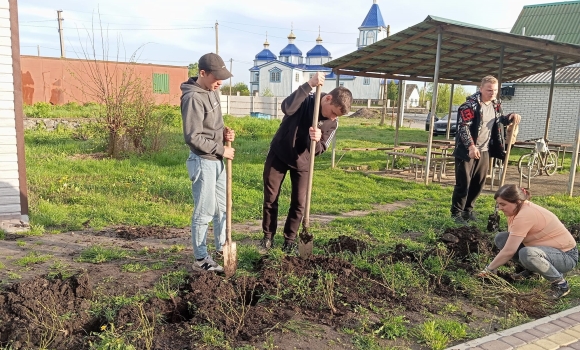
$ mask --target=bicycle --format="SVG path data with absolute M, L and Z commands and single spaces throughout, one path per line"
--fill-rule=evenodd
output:
M 557 154 L 553 151 L 549 150 L 548 145 L 549 140 L 545 140 L 543 137 L 534 139 L 527 140 L 524 142 L 535 142 L 535 146 L 529 154 L 525 154 L 521 156 L 518 162 L 518 170 L 523 178 L 528 178 L 528 174 L 532 177 L 538 176 L 543 172 L 549 176 L 555 174 L 558 168 L 558 161 Z

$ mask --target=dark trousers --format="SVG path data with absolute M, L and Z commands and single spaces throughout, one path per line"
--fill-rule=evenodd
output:
M 480 159 L 470 159 L 468 162 L 455 157 L 455 170 L 456 182 L 453 193 L 452 199 L 451 214 L 456 215 L 460 214 L 464 211 L 469 212 L 473 210 L 474 204 L 477 198 L 480 194 L 484 186 L 489 167 L 489 152 L 481 152 Z
M 304 171 L 299 171 L 290 167 L 279 159 L 274 153 L 270 151 L 267 156 L 264 167 L 263 178 L 264 187 L 263 218 L 262 225 L 264 237 L 272 239 L 276 233 L 278 216 L 278 206 L 280 191 L 283 182 L 287 172 L 290 172 L 291 188 L 292 186 L 289 212 L 284 227 L 284 237 L 286 242 L 294 242 L 304 214 L 305 205 L 308 181 L 308 170 Z

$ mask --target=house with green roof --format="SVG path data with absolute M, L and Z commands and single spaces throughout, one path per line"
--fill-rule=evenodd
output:
M 567 43 L 580 45 L 580 0 L 576 0 L 524 6 L 510 32 L 516 34 L 535 37 Z M 552 72 L 545 72 L 503 83 L 503 87 L 511 85 L 513 96 L 502 96 L 504 112 L 516 112 L 522 115 L 522 120 L 518 140 L 540 137 L 544 134 L 545 122 L 548 110 L 548 104 Z M 552 108 L 548 137 L 551 141 L 574 143 L 579 110 L 580 92 L 580 63 L 556 69 Z
M 517 34 L 547 39 L 555 41 L 580 45 L 580 1 L 568 1 L 524 6 L 510 33 Z

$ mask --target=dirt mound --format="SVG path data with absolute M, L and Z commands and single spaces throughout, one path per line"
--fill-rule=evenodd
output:
M 569 231 L 572 235 L 576 241 L 576 242 L 580 242 L 580 224 L 573 224 L 568 227 L 568 228 Z
M 168 239 L 182 237 L 187 234 L 184 230 L 153 226 L 121 226 L 101 231 L 96 235 L 101 235 L 120 238 L 128 240 L 132 240 L 148 238 L 157 239 Z
M 64 280 L 49 280 L 39 277 L 11 286 L 0 295 L 0 319 L 4 321 L 0 325 L 0 341 L 4 344 L 10 340 L 12 349 L 29 349 L 32 344 L 44 348 L 73 348 L 75 343 L 95 327 L 94 321 L 87 312 L 91 305 L 90 300 L 92 293 L 92 289 L 87 273 Z
M 380 118 L 381 116 L 381 109 L 380 109 L 361 108 L 349 116 L 349 117 L 364 118 L 369 119 Z
M 344 328 L 355 329 L 379 325 L 381 314 L 370 310 L 396 310 L 409 316 L 414 325 L 422 321 L 421 315 L 438 312 L 450 297 L 468 297 L 481 306 L 495 305 L 497 301 L 493 294 L 488 293 L 490 286 L 484 286 L 477 295 L 460 288 L 445 272 L 459 268 L 472 272 L 473 261 L 469 261 L 469 253 L 490 254 L 491 238 L 472 228 L 460 228 L 446 231 L 441 243 L 422 250 L 398 243 L 391 251 L 369 259 L 374 260 L 372 266 L 360 269 L 340 256 L 314 255 L 307 259 L 272 253 L 262 257 L 233 278 L 228 279 L 214 273 L 191 271 L 191 252 L 153 249 L 125 260 L 116 260 L 100 264 L 82 264 L 85 271 L 67 279 L 38 277 L 11 285 L 0 291 L 0 346 L 15 350 L 40 348 L 82 350 L 93 348 L 104 348 L 105 340 L 120 345 L 132 344 L 136 349 L 187 349 L 212 348 L 207 342 L 209 331 L 225 347 L 237 348 L 247 345 L 259 347 L 273 335 L 283 337 L 297 324 L 315 333 L 314 327 L 324 327 L 337 335 L 333 338 L 345 336 L 340 330 Z M 117 227 L 101 233 L 129 239 L 165 237 L 169 234 L 188 231 L 174 229 Z M 542 301 L 534 306 L 520 300 L 541 300 L 537 297 L 524 299 L 503 292 L 501 308 L 513 308 L 534 316 L 544 315 L 550 304 Z M 327 251 L 359 254 L 370 248 L 367 243 L 344 235 L 328 241 Z M 403 288 L 390 277 L 398 268 L 411 269 L 429 280 L 426 288 Z M 144 271 L 130 274 L 128 267 L 136 268 L 138 260 Z M 295 339 L 290 339 L 279 348 L 296 347 Z M 124 242 L 120 244 L 130 247 L 141 243 L 137 241 Z M 317 341 L 317 336 L 309 333 L 308 341 Z M 364 319 L 361 312 L 364 308 L 370 313 Z M 157 261 L 171 261 L 161 267 Z M 375 261 L 386 270 L 376 269 Z
M 465 226 L 467 227 L 449 228 L 442 235 L 441 240 L 453 254 L 455 261 L 468 262 L 473 254 L 492 256 L 495 254 L 492 242 L 492 237 L 482 232 L 474 226 Z
M 336 253 L 348 251 L 354 254 L 360 253 L 367 249 L 367 245 L 365 242 L 346 236 L 342 235 L 338 237 L 330 240 L 326 249 L 330 253 Z

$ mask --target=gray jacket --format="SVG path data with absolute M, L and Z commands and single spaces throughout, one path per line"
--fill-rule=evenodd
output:
M 183 125 L 183 130 L 185 142 L 193 153 L 203 158 L 211 160 L 221 160 L 224 152 L 223 138 L 224 124 L 221 109 L 219 94 L 215 91 L 207 91 L 197 84 L 197 77 L 193 77 L 181 84 L 182 95 L 181 98 L 181 109 Z

